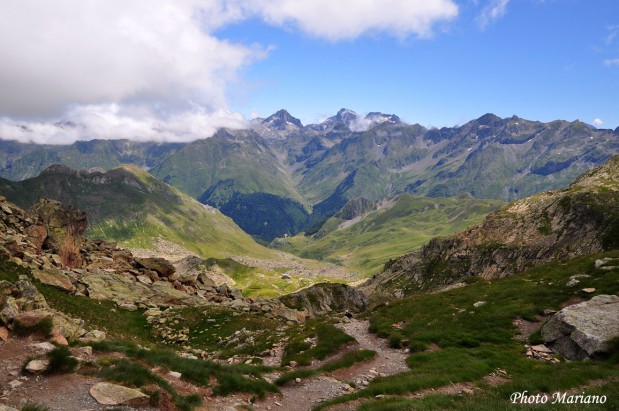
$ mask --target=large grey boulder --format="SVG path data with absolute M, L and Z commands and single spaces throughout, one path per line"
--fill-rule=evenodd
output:
M 344 284 L 320 283 L 310 287 L 288 295 L 283 296 L 279 298 L 282 303 L 288 307 L 299 310 L 305 310 L 311 315 L 315 316 L 332 312 L 361 312 L 367 308 L 367 301 L 366 297 L 362 292 L 355 288 Z
M 542 338 L 545 344 L 556 352 L 571 360 L 579 360 L 587 358 L 594 358 L 603 356 L 608 352 L 610 340 L 619 336 L 619 297 L 615 295 L 599 295 L 586 302 L 567 307 L 555 314 L 544 326 L 541 331 Z
M 99 404 L 108 405 L 120 405 L 136 399 L 146 398 L 147 396 L 138 390 L 114 384 L 101 382 L 90 388 L 90 393 Z

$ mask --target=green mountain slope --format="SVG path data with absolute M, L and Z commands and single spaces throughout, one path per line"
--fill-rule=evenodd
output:
M 362 216 L 348 216 L 338 215 L 329 219 L 318 233 L 312 237 L 298 236 L 279 239 L 273 242 L 272 246 L 303 257 L 333 261 L 369 275 L 380 271 L 387 261 L 419 247 L 433 237 L 453 233 L 480 222 L 484 216 L 500 207 L 503 203 L 496 200 L 479 200 L 467 195 L 449 198 L 426 198 L 405 194 L 383 202 L 376 210 Z
M 435 288 L 478 276 L 488 279 L 513 275 L 534 266 L 558 259 L 563 259 L 617 249 L 619 245 L 619 154 L 599 167 L 581 176 L 567 189 L 542 193 L 514 202 L 487 216 L 483 222 L 460 233 L 443 238 L 435 238 L 415 252 L 402 256 L 388 264 L 385 270 L 364 285 L 366 291 L 374 293 L 378 300 L 386 295 L 399 296 L 422 290 Z
M 30 207 L 41 197 L 51 198 L 77 207 L 87 212 L 89 223 L 87 236 L 119 241 L 127 246 L 150 248 L 159 237 L 183 246 L 190 250 L 206 257 L 224 257 L 234 253 L 259 257 L 270 257 L 273 252 L 259 245 L 230 219 L 215 209 L 201 204 L 173 187 L 163 183 L 144 171 L 134 166 L 124 166 L 105 173 L 76 171 L 63 166 L 51 166 L 37 177 L 18 182 L 0 180 L 0 193 L 16 204 L 24 208 Z

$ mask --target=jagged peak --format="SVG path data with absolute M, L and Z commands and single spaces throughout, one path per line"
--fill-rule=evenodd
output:
M 300 120 L 294 117 L 285 109 L 281 109 L 275 113 L 265 119 L 260 123 L 274 129 L 285 130 L 290 124 L 297 127 L 302 129 L 303 125 Z

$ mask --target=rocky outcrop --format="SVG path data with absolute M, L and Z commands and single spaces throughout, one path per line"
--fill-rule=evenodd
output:
M 565 259 L 612 249 L 619 247 L 619 155 L 604 165 L 580 177 L 568 189 L 540 194 L 515 202 L 490 215 L 480 224 L 450 237 L 433 239 L 418 251 L 388 262 L 383 273 L 372 278 L 362 287 L 376 302 L 385 297 L 400 297 L 419 290 L 436 288 L 460 281 L 466 277 L 479 276 L 490 279 L 508 276 L 556 259 Z
M 87 220 L 86 213 L 68 205 L 52 200 L 42 198 L 30 209 L 31 213 L 38 217 L 48 232 L 42 248 L 51 250 L 60 256 L 63 264 L 70 268 L 79 268 L 82 264 L 82 260 L 80 250 L 83 240 L 83 234 L 87 227 Z
M 135 258 L 129 250 L 119 249 L 116 243 L 99 240 L 88 240 L 82 236 L 86 222 L 85 214 L 71 207 L 66 207 L 56 201 L 42 200 L 32 209 L 39 214 L 33 215 L 0 198 L 0 257 L 29 269 L 34 279 L 72 294 L 77 294 L 99 300 L 110 300 L 116 302 L 119 308 L 129 310 L 160 306 L 174 307 L 187 306 L 223 305 L 235 311 L 282 318 L 292 322 L 304 322 L 307 312 L 287 308 L 279 300 L 256 300 L 244 298 L 240 290 L 231 288 L 224 284 L 219 285 L 211 279 L 212 267 L 207 269 L 205 260 L 196 257 L 183 260 L 179 266 L 182 270 L 178 272 L 173 264 L 165 259 L 148 257 Z M 16 317 L 41 316 L 53 318 L 54 325 L 62 329 L 62 335 L 70 340 L 82 337 L 86 332 L 70 318 L 50 309 L 42 296 L 24 275 L 24 281 L 15 284 L 0 281 L 0 325 L 5 324 L 12 328 Z M 76 224 L 71 223 L 72 218 L 76 218 Z M 70 266 L 79 262 L 80 267 Z
M 599 295 L 586 302 L 566 307 L 554 315 L 544 326 L 541 331 L 542 338 L 548 347 L 570 360 L 579 360 L 587 358 L 604 357 L 608 352 L 610 340 L 619 336 L 619 297 L 614 295 Z
M 69 339 L 75 339 L 83 335 L 87 332 L 83 327 L 83 321 L 68 316 L 63 313 L 49 307 L 45 299 L 31 282 L 24 278 L 14 283 L 0 280 L 0 325 L 6 326 L 9 330 L 32 329 L 45 322 L 44 326 L 37 327 L 41 331 L 47 333 L 49 337 L 63 336 Z
M 320 283 L 294 293 L 279 298 L 288 307 L 299 310 L 303 310 L 314 316 L 327 313 L 336 312 L 361 312 L 367 308 L 367 300 L 364 294 L 358 290 L 345 284 Z

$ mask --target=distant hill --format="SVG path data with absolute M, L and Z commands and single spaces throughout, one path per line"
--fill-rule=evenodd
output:
M 417 248 L 435 236 L 446 235 L 462 230 L 481 221 L 484 216 L 500 207 L 504 203 L 497 200 L 480 200 L 467 195 L 448 198 L 426 198 L 405 194 L 377 203 L 360 200 L 349 201 L 335 216 L 330 218 L 313 237 L 300 236 L 280 238 L 272 242 L 270 246 L 304 257 L 335 262 L 367 275 L 378 273 L 389 259 L 398 257 Z
M 389 262 L 383 271 L 365 284 L 364 289 L 379 295 L 401 296 L 420 290 L 431 289 L 464 280 L 469 277 L 478 276 L 489 279 L 508 276 L 556 259 L 565 259 L 619 248 L 619 156 L 615 156 L 603 165 L 580 176 L 567 189 L 542 193 L 514 202 L 489 215 L 483 222 L 458 234 L 442 238 L 435 238 L 414 253 L 408 254 Z
M 86 211 L 89 221 L 86 236 L 121 241 L 124 245 L 150 248 L 159 237 L 179 244 L 192 251 L 207 257 L 224 257 L 234 253 L 259 257 L 270 257 L 273 252 L 259 245 L 230 219 L 215 209 L 201 204 L 177 189 L 158 180 L 146 172 L 134 166 L 123 166 L 104 173 L 98 171 L 92 172 L 78 171 L 59 165 L 48 168 L 36 177 L 17 182 L 0 179 L 0 194 L 23 208 L 29 208 L 41 197 L 57 200 Z
M 579 175 L 601 164 L 619 152 L 619 130 L 599 129 L 579 121 L 570 122 L 560 120 L 544 123 L 515 117 L 503 118 L 489 113 L 460 126 L 428 129 L 418 124 L 406 124 L 395 114 L 371 113 L 364 116 L 343 108 L 335 115 L 318 124 L 304 125 L 284 109 L 264 119 L 255 119 L 248 130 L 219 130 L 214 136 L 185 144 L 167 144 L 93 141 L 75 143 L 69 146 L 39 146 L 0 141 L 0 176 L 16 180 L 32 177 L 52 163 L 61 163 L 78 168 L 102 167 L 106 171 L 123 163 L 130 163 L 149 170 L 157 178 L 178 188 L 202 202 L 219 208 L 255 237 L 267 241 L 282 235 L 293 235 L 300 231 L 312 234 L 351 200 L 359 198 L 376 201 L 406 193 L 435 198 L 468 194 L 476 198 L 512 201 L 547 190 L 564 188 Z M 283 224 L 264 223 L 272 220 L 248 218 L 247 210 L 255 209 L 280 210 Z

